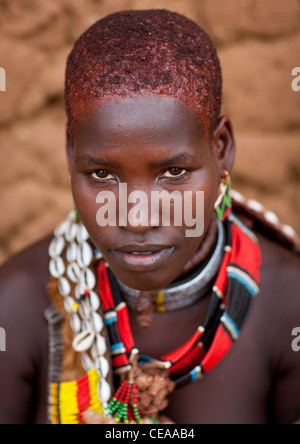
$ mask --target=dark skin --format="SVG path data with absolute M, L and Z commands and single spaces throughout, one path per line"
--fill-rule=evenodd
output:
M 94 242 L 103 252 L 115 274 L 128 285 L 143 290 L 163 287 L 178 278 L 187 261 L 199 250 L 211 222 L 213 207 L 223 169 L 231 170 L 234 158 L 234 140 L 230 120 L 226 117 L 220 118 L 213 136 L 208 140 L 192 112 L 170 99 L 142 97 L 129 101 L 113 102 L 96 110 L 77 125 L 73 142 L 68 141 L 68 153 L 73 193 L 81 218 L 87 227 Z M 172 394 L 166 414 L 177 423 L 292 423 L 300 419 L 300 355 L 291 350 L 292 330 L 300 324 L 300 308 L 298 297 L 300 260 L 290 252 L 259 235 L 263 259 L 261 292 L 254 302 L 239 339 L 225 359 L 202 380 L 179 389 Z M 45 289 L 48 278 L 48 247 L 51 240 L 50 236 L 14 257 L 0 269 L 0 326 L 7 330 L 7 351 L 0 354 L 0 423 L 46 423 L 47 411 L 48 332 L 42 312 L 50 305 Z M 117 190 L 118 181 L 128 182 L 128 193 L 134 188 L 148 192 L 152 189 L 180 189 L 205 190 L 205 231 L 201 238 L 191 240 L 184 237 L 184 227 L 107 227 L 99 230 L 95 217 L 99 205 L 95 203 L 95 197 L 101 189 Z M 142 353 L 159 357 L 183 344 L 204 320 L 209 302 L 209 295 L 191 307 L 168 313 L 155 313 L 150 327 L 142 330 L 136 320 L 136 312 L 130 311 L 131 325 L 135 342 Z M 134 272 L 111 251 L 131 242 L 173 245 L 171 256 L 157 268 Z M 84 153 L 92 154 L 112 163 L 109 168 L 104 163 L 83 166 L 77 159 Z M 167 159 L 184 151 L 195 158 L 191 161 L 186 159 L 180 163 L 165 163 Z M 151 162 L 164 162 L 164 166 L 150 167 Z M 91 181 L 90 174 L 97 180 L 106 180 L 100 183 Z M 108 170 L 111 176 L 105 175 L 104 170 Z

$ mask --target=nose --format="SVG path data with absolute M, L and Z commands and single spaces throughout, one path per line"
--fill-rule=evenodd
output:
M 120 188 L 119 199 L 119 226 L 128 230 L 135 234 L 144 234 L 151 229 L 159 228 L 159 214 L 153 214 L 151 206 L 151 190 L 147 189 L 137 189 L 137 186 L 131 188 L 127 187 Z

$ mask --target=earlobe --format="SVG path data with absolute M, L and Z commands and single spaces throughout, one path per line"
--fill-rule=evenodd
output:
M 219 118 L 215 129 L 213 135 L 213 151 L 216 159 L 220 167 L 221 174 L 224 170 L 231 172 L 234 163 L 236 147 L 232 123 L 229 117 L 225 115 Z
M 74 154 L 74 149 L 73 138 L 67 129 L 66 136 L 66 149 L 68 165 L 69 174 L 71 175 L 72 169 L 73 160 Z

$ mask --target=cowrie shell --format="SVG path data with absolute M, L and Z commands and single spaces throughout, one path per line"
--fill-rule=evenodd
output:
M 67 274 L 69 278 L 70 278 L 72 282 L 77 283 L 79 282 L 80 278 L 80 269 L 76 262 L 70 263 L 67 269 Z
M 93 291 L 89 291 L 89 296 L 85 298 L 85 300 L 89 305 L 93 311 L 97 311 L 100 307 L 101 304 L 100 299 L 97 294 Z M 84 292 L 86 289 L 86 287 L 80 284 L 78 284 L 75 288 L 75 296 L 77 300 L 81 298 L 79 297 L 84 294 Z
M 78 251 L 77 259 L 78 263 L 81 268 L 85 268 L 88 267 L 91 263 L 93 259 L 94 253 L 93 255 L 93 251 L 90 245 L 86 242 L 84 242 L 79 246 Z
M 64 299 L 64 306 L 65 310 L 69 313 L 77 313 L 77 309 L 76 306 L 78 305 L 74 299 L 72 297 L 68 296 L 65 298 Z
M 95 362 L 96 369 L 100 377 L 105 378 L 105 380 L 108 375 L 109 371 L 109 364 L 106 358 L 102 357 L 100 357 L 96 359 Z
M 81 322 L 79 316 L 76 314 L 74 314 L 71 319 L 70 322 L 71 327 L 73 332 L 75 333 L 79 333 L 81 330 Z
M 76 284 L 75 291 L 75 296 L 77 300 L 78 300 L 83 293 L 82 289 L 80 284 L 78 284 L 77 286 Z
M 56 227 L 54 231 L 54 235 L 57 237 L 63 236 L 66 232 L 68 229 L 70 225 L 70 221 L 68 220 L 66 220 L 60 224 Z
M 90 304 L 93 310 L 96 311 L 100 308 L 100 299 L 97 294 L 93 291 L 91 291 L 90 294 Z
M 67 261 L 71 263 L 76 261 L 77 259 L 78 251 L 78 247 L 76 243 L 75 242 L 71 242 L 73 243 L 70 243 L 67 249 L 66 255 Z
M 59 257 L 62 253 L 64 249 L 65 245 L 65 241 L 63 237 L 61 236 L 59 237 L 54 238 L 50 244 L 49 249 L 48 251 L 51 258 L 55 258 Z
M 86 353 L 82 353 L 81 358 L 81 360 L 83 367 L 86 372 L 88 372 L 94 368 L 95 367 L 93 362 L 90 358 Z
M 77 335 L 74 339 L 72 345 L 75 351 L 79 352 L 83 352 L 86 351 L 91 348 L 95 338 L 95 334 L 93 331 L 89 330 L 85 330 Z
M 73 209 L 69 214 L 67 219 L 72 222 L 74 222 L 76 218 L 75 213 L 75 212 Z
M 81 301 L 79 304 L 79 315 L 87 321 L 91 320 L 90 319 L 90 317 L 92 313 L 92 311 L 88 301 Z M 91 324 L 92 325 L 93 325 L 92 321 Z
M 89 234 L 87 230 L 83 224 L 79 222 L 78 227 L 77 240 L 79 244 L 80 244 L 88 240 L 89 238 Z
M 101 332 L 104 326 L 104 323 L 102 318 L 98 313 L 94 312 L 92 314 L 92 319 L 94 327 L 96 332 L 99 333 Z
M 107 349 L 106 342 L 104 337 L 98 334 L 97 334 L 96 338 L 95 343 L 92 348 L 91 351 L 93 359 L 95 360 L 99 357 L 104 356 L 107 351 Z
M 78 225 L 75 223 L 71 223 L 68 228 L 66 232 L 65 233 L 65 237 L 68 242 L 71 242 L 75 240 L 78 230 Z
M 62 277 L 61 277 L 58 282 L 58 290 L 61 296 L 65 297 L 70 295 L 71 291 L 71 286 L 69 282 L 66 278 Z
M 102 403 L 106 403 L 110 400 L 111 396 L 111 388 L 110 386 L 105 379 L 102 378 L 98 383 L 98 395 L 99 399 Z
M 87 269 L 82 270 L 80 276 L 80 284 L 88 290 L 93 290 L 96 284 L 96 279 L 94 274 L 90 269 L 86 268 Z
M 52 259 L 50 260 L 49 265 L 49 270 L 52 277 L 58 278 L 62 276 L 65 272 L 65 267 L 64 262 L 61 257 L 56 257 L 58 258 Z

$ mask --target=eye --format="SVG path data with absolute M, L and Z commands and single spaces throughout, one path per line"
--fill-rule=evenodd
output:
M 95 180 L 101 181 L 102 180 L 109 180 L 114 178 L 114 176 L 112 174 L 105 170 L 99 170 L 90 174 L 90 177 Z
M 185 169 L 174 167 L 173 168 L 169 168 L 164 174 L 163 176 L 167 178 L 176 178 L 184 176 L 187 172 L 187 170 Z

